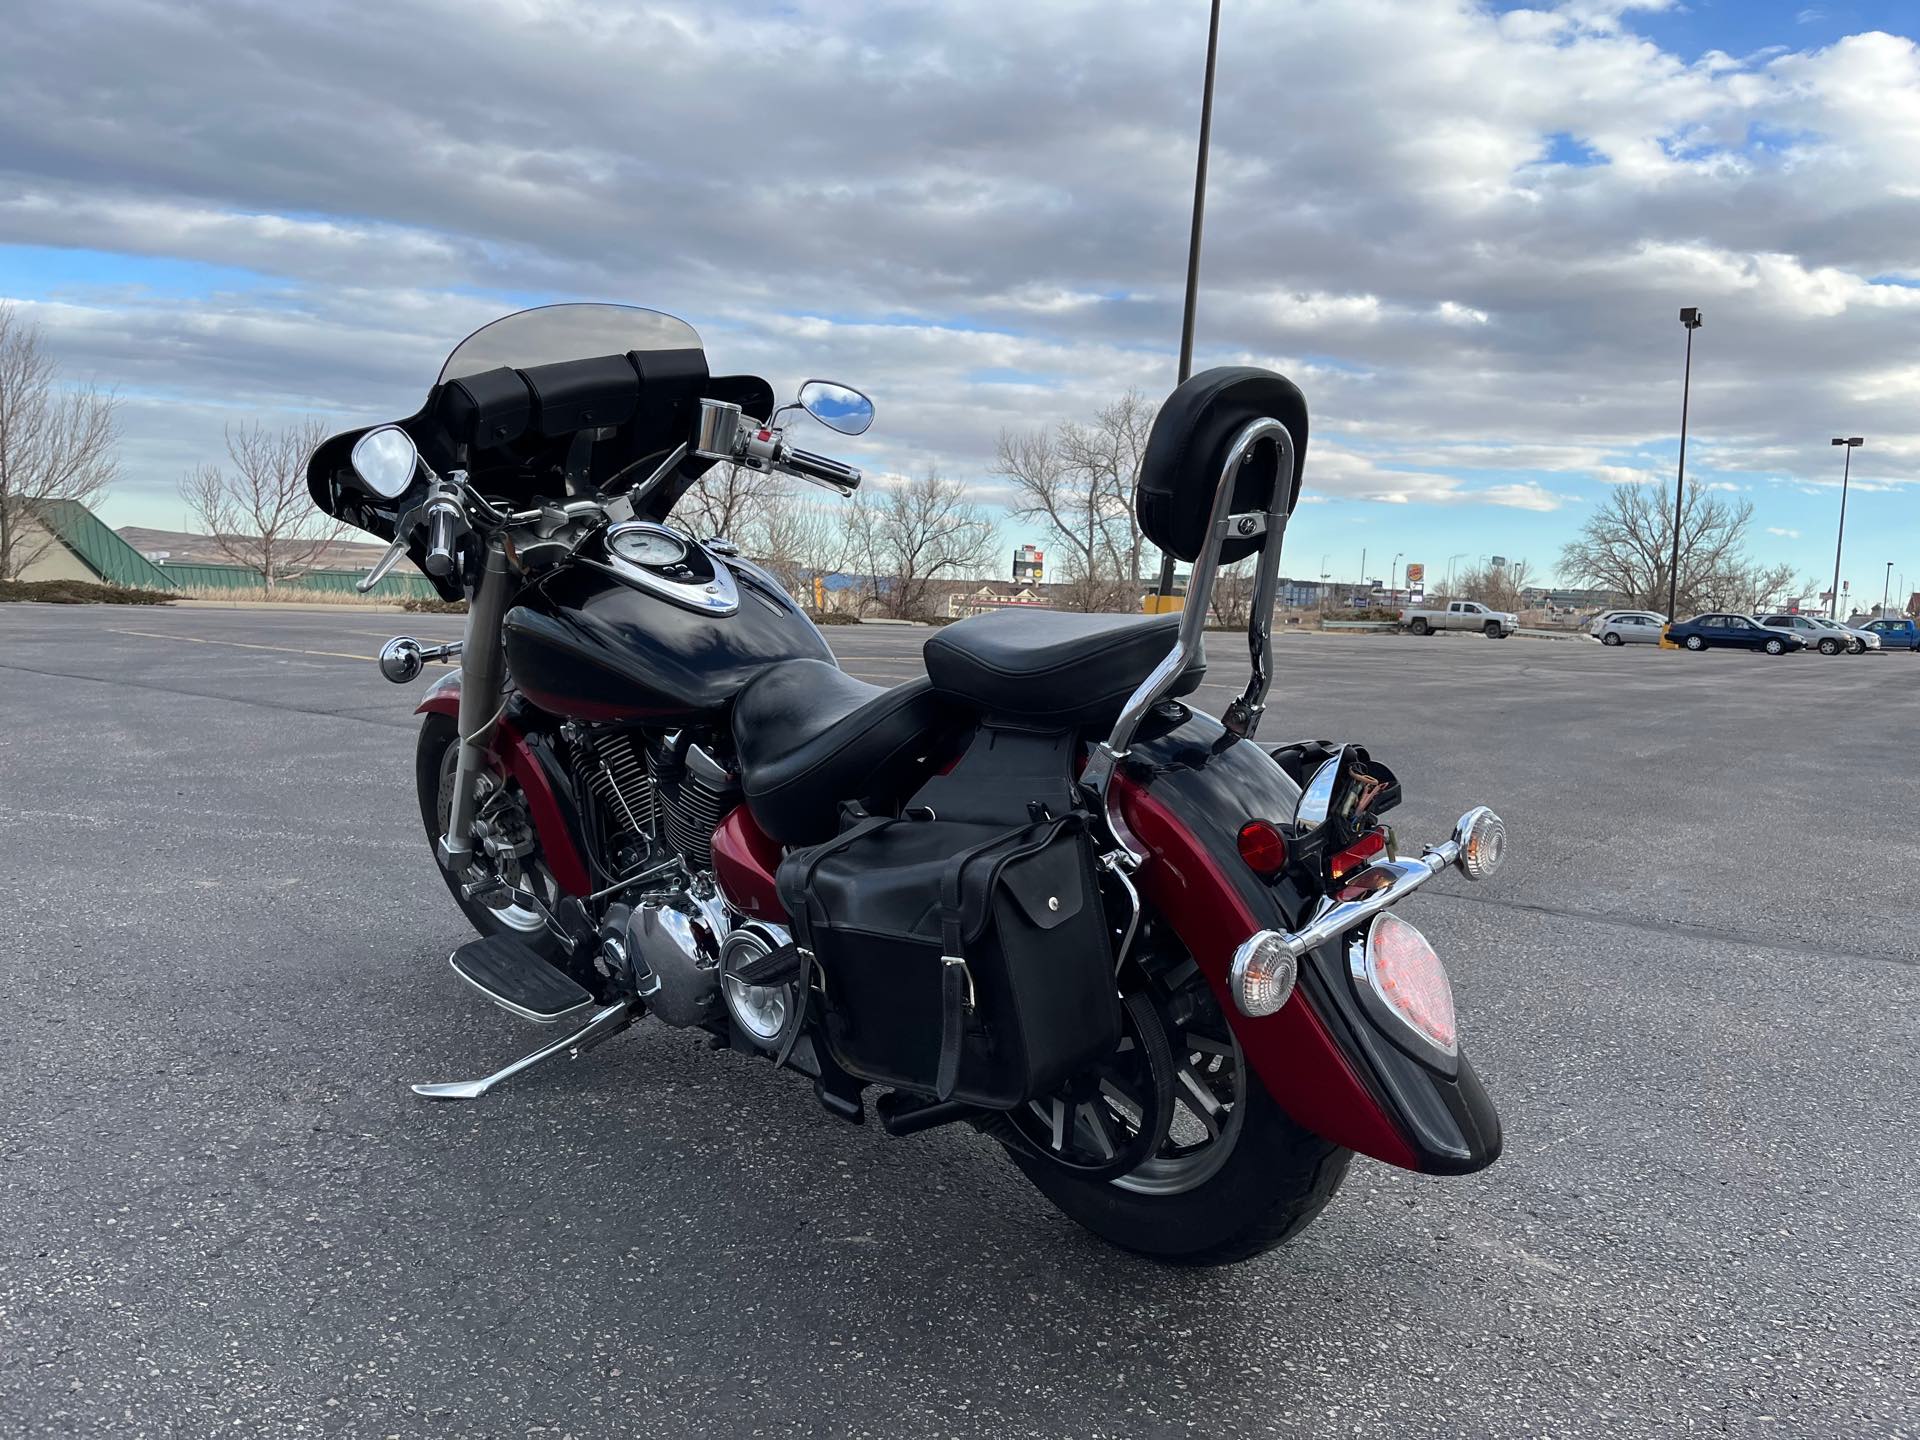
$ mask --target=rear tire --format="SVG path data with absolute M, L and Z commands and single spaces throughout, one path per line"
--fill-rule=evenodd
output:
M 1696 652 L 1703 651 L 1706 647 L 1706 643 L 1700 635 L 1687 636 L 1684 642 L 1686 650 Z
M 1617 632 L 1607 632 L 1601 637 L 1603 645 L 1610 646 L 1620 646 L 1624 643 L 1622 638 Z
M 543 918 L 525 907 L 509 904 L 495 909 L 461 894 L 462 878 L 438 863 L 437 844 L 444 831 L 444 790 L 450 749 L 458 740 L 458 726 L 451 717 L 433 712 L 424 719 L 416 747 L 416 777 L 418 798 L 429 845 L 435 855 L 435 867 L 456 903 L 481 936 L 504 936 L 517 940 L 555 964 L 566 956 L 566 948 L 547 927 Z M 519 878 L 532 880 L 534 889 L 544 888 L 549 904 L 555 897 L 551 882 L 539 861 L 538 838 L 535 831 L 535 851 L 522 862 L 532 873 Z
M 1353 1153 L 1298 1126 L 1271 1098 L 1257 1076 L 1247 1074 L 1245 1112 L 1233 1150 L 1216 1171 L 1192 1189 L 1170 1194 L 1137 1193 L 1112 1182 L 1089 1181 L 1015 1148 L 1012 1157 L 1035 1186 L 1065 1215 L 1110 1244 L 1168 1263 L 1202 1266 L 1239 1262 L 1285 1243 L 1311 1223 L 1333 1198 L 1345 1176 Z
M 1417 618 L 1408 625 L 1411 633 L 1417 636 L 1424 636 L 1430 633 L 1431 627 L 1428 621 L 1422 618 Z

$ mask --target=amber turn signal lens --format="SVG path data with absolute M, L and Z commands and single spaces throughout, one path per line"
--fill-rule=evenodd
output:
M 1262 820 L 1254 820 L 1246 823 L 1238 833 L 1237 847 L 1242 860 L 1257 874 L 1267 879 L 1277 874 L 1285 867 L 1287 859 L 1286 839 L 1272 823 Z

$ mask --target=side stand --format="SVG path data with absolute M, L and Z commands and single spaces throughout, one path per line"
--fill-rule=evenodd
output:
M 634 1018 L 634 1001 L 624 1000 L 599 1010 L 578 1030 L 513 1062 L 491 1075 L 475 1081 L 416 1084 L 411 1087 L 416 1094 L 432 1100 L 470 1100 L 480 1098 L 496 1085 L 563 1052 L 576 1059 L 587 1051 L 630 1025 Z

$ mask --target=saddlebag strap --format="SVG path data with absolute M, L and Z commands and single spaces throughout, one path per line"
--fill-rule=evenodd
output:
M 951 1099 L 957 1085 L 963 1052 L 966 1019 L 975 1007 L 973 980 L 965 958 L 960 886 L 963 870 L 975 852 L 969 849 L 955 858 L 943 872 L 941 891 L 941 1034 L 936 1076 L 936 1096 L 942 1103 Z

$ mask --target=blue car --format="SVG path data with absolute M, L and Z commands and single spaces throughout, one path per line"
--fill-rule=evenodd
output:
M 1670 640 L 1691 651 L 1721 648 L 1761 651 L 1773 655 L 1805 650 L 1808 643 L 1797 634 L 1766 628 L 1744 614 L 1706 613 L 1668 627 L 1667 635 Z
M 1910 618 L 1874 620 L 1859 627 L 1880 636 L 1883 650 L 1905 649 L 1911 651 L 1920 651 L 1920 623 Z

